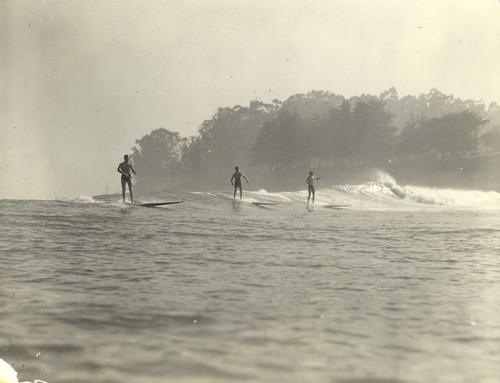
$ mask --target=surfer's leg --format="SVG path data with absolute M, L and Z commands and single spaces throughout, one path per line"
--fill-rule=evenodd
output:
M 132 184 L 131 180 L 128 180 L 127 182 L 129 190 L 131 200 L 132 204 L 134 202 L 133 197 Z
M 125 202 L 125 193 L 126 181 L 122 179 L 121 178 L 122 194 L 123 202 Z

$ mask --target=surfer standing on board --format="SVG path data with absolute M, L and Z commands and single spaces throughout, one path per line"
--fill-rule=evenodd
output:
M 312 203 L 314 203 L 315 195 L 314 180 L 320 179 L 322 177 L 314 177 L 313 175 L 313 171 L 311 171 L 310 170 L 309 175 L 306 180 L 306 182 L 308 185 L 308 197 L 307 202 L 308 204 L 311 196 L 312 194 Z
M 127 184 L 129 189 L 130 194 L 130 198 L 132 203 L 134 202 L 133 197 L 132 187 L 131 174 L 131 170 L 137 177 L 137 173 L 129 162 L 129 156 L 124 154 L 124 161 L 118 165 L 117 171 L 121 174 L 121 180 L 122 192 L 123 202 L 125 202 L 125 189 Z
M 231 180 L 231 184 L 234 185 L 234 200 L 236 197 L 236 193 L 238 188 L 239 188 L 240 196 L 240 200 L 242 197 L 242 187 L 241 176 L 245 179 L 247 183 L 249 182 L 247 178 L 244 174 L 240 172 L 238 167 L 235 167 L 235 172 L 232 177 Z

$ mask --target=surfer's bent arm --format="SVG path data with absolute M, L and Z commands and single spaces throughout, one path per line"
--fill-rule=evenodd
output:
M 130 168 L 135 175 L 137 176 L 137 174 L 135 170 L 132 166 L 131 164 L 130 167 Z
M 233 183 L 233 179 L 235 179 L 235 175 L 233 173 L 233 177 L 232 175 L 230 182 L 231 182 L 232 185 Z
M 249 181 L 246 176 L 242 173 L 240 173 L 241 175 L 247 182 L 248 184 Z
M 121 164 L 120 164 L 117 169 L 117 171 L 121 174 L 125 176 L 129 176 L 121 169 Z

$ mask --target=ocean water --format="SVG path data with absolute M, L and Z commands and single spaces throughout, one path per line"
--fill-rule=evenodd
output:
M 142 201 L 184 200 L 182 204 L 150 209 L 121 203 L 116 197 L 96 200 L 89 196 L 70 200 L 0 200 L 0 357 L 17 369 L 19 380 L 41 379 L 51 383 L 112 382 L 312 382 L 357 383 L 500 382 L 500 193 L 435 189 L 399 185 L 393 180 L 383 182 L 318 188 L 315 206 L 306 206 L 306 191 L 273 193 L 244 191 L 243 201 L 233 201 L 231 191 L 174 194 L 153 193 L 137 196 Z M 272 205 L 257 205 L 252 202 L 276 202 Z

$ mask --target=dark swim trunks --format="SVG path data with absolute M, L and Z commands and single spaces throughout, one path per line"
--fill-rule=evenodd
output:
M 241 179 L 236 179 L 234 183 L 234 187 L 237 188 L 242 188 L 242 186 Z
M 122 174 L 121 179 L 122 185 L 126 184 L 125 183 L 129 185 L 130 187 L 132 183 L 131 182 L 131 177 L 127 177 L 123 175 Z

